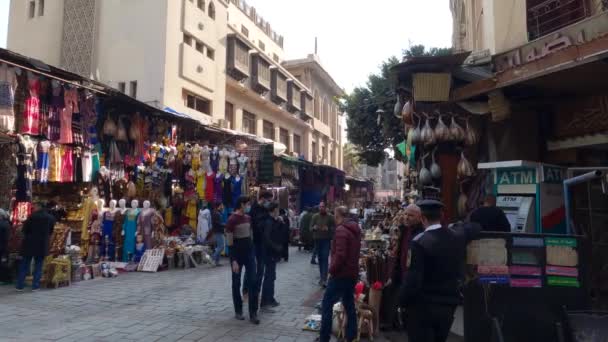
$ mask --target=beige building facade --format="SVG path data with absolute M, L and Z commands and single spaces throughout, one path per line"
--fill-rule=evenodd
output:
M 107 84 L 141 101 L 160 108 L 169 108 L 188 115 L 206 124 L 212 124 L 265 137 L 284 144 L 289 154 L 302 156 L 310 160 L 342 168 L 342 150 L 336 96 L 343 93 L 314 56 L 315 72 L 322 75 L 307 83 L 298 79 L 292 72 L 292 66 L 298 72 L 302 69 L 300 65 L 285 60 L 284 40 L 256 10 L 243 1 L 231 0 L 11 0 L 8 36 L 8 49 Z M 327 108 L 327 119 L 323 120 L 323 110 L 316 112 L 314 108 Z M 313 98 L 313 88 L 318 96 Z

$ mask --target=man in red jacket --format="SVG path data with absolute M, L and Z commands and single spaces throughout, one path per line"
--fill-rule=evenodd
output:
M 330 277 L 322 303 L 322 319 L 319 342 L 329 342 L 332 328 L 332 323 L 333 305 L 341 299 L 347 316 L 346 337 L 346 341 L 354 341 L 357 335 L 356 314 L 354 300 L 354 289 L 358 278 L 359 268 L 359 257 L 361 245 L 361 231 L 357 223 L 348 217 L 348 209 L 345 207 L 338 207 L 335 211 L 335 219 L 337 227 L 335 233 L 332 243 L 331 252 L 331 263 L 329 269 Z

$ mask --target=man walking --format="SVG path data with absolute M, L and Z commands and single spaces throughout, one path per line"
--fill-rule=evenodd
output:
M 252 238 L 253 234 L 251 227 L 251 220 L 249 216 L 245 214 L 249 201 L 249 197 L 240 197 L 237 201 L 234 213 L 231 215 L 226 224 L 226 234 L 232 271 L 232 293 L 235 312 L 235 318 L 238 320 L 244 320 L 243 313 L 243 303 L 240 290 L 242 269 L 245 268 L 249 293 L 248 298 L 248 305 L 250 320 L 253 324 L 259 324 L 260 322 L 257 316 L 258 300 L 255 277 L 256 271 L 256 266 L 254 250 Z
M 261 290 L 262 281 L 264 273 L 264 266 L 263 231 L 263 224 L 269 215 L 268 210 L 272 202 L 272 193 L 268 191 L 265 191 L 260 194 L 258 200 L 253 203 L 249 212 L 249 216 L 251 217 L 251 226 L 253 233 L 253 237 L 254 251 L 256 259 L 257 271 L 253 278 L 256 282 L 255 285 L 258 292 Z M 247 295 L 249 286 L 248 282 L 250 278 L 246 273 L 243 294 L 243 295 Z
M 214 237 L 215 245 L 215 250 L 213 255 L 213 259 L 215 263 L 215 266 L 221 266 L 220 261 L 221 252 L 224 250 L 225 246 L 224 229 L 224 225 L 221 220 L 221 214 L 223 210 L 223 203 L 218 203 L 214 205 L 213 210 L 211 214 L 212 228 L 212 232 Z
M 480 228 L 477 224 L 456 226 L 452 228 L 445 227 L 440 223 L 443 204 L 435 200 L 424 200 L 417 203 L 422 212 L 421 221 L 426 230 L 413 238 L 410 248 L 411 260 L 401 296 L 402 305 L 408 309 L 408 333 L 409 341 L 416 342 L 445 342 L 448 337 L 456 306 L 461 302 L 460 291 L 460 285 L 464 277 L 463 273 L 467 243 L 479 232 Z
M 335 221 L 333 216 L 327 212 L 327 209 L 324 202 L 319 203 L 319 213 L 313 216 L 311 224 L 313 232 L 313 236 L 318 253 L 320 276 L 319 285 L 325 287 L 327 282 L 328 268 L 328 261 L 331 241 L 332 239 L 335 227 Z
M 30 269 L 33 259 L 35 266 L 33 275 L 32 290 L 35 291 L 39 290 L 44 258 L 48 255 L 49 247 L 49 241 L 53 231 L 56 219 L 46 211 L 45 207 L 39 204 L 34 204 L 34 213 L 25 221 L 22 229 L 23 235 L 23 239 L 21 253 L 22 258 L 18 273 L 17 286 L 16 284 L 17 291 L 23 291 L 25 279 L 26 275 Z
M 264 261 L 263 267 L 264 269 L 261 294 L 261 309 L 270 310 L 270 308 L 279 306 L 280 304 L 275 298 L 276 265 L 282 254 L 282 223 L 280 219 L 278 206 L 276 203 L 272 203 L 269 208 L 269 214 L 266 218 L 263 224 L 263 239 Z
M 331 265 L 329 269 L 331 276 L 328 282 L 322 303 L 322 321 L 319 342 L 329 342 L 332 326 L 332 319 L 333 307 L 335 303 L 341 300 L 347 316 L 346 335 L 346 341 L 354 341 L 357 335 L 356 314 L 354 300 L 354 290 L 359 271 L 359 257 L 361 245 L 361 231 L 357 223 L 353 220 L 348 218 L 348 209 L 345 207 L 338 207 L 335 211 L 337 227 L 331 250 Z

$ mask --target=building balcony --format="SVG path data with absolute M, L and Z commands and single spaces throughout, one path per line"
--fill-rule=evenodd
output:
M 604 8 L 591 8 L 590 3 L 585 0 L 528 0 L 526 4 L 527 17 L 528 37 L 530 41 L 540 38 L 567 26 L 575 23 L 604 10 Z
M 271 90 L 271 73 L 270 68 L 271 62 L 263 56 L 265 55 L 258 52 L 254 52 L 251 56 L 251 87 L 257 92 L 261 93 L 265 93 Z
M 217 23 L 207 15 L 207 13 L 198 8 L 196 3 L 186 0 L 182 0 L 184 3 L 182 16 L 183 20 L 182 27 L 183 31 L 194 37 L 198 40 L 207 44 L 211 44 L 217 41 Z
M 216 63 L 192 47 L 187 44 L 183 43 L 181 45 L 181 63 L 180 67 L 181 77 L 207 89 L 212 91 L 216 89 Z
M 287 98 L 288 110 L 292 112 L 296 112 L 302 110 L 301 95 L 302 90 L 300 86 L 290 79 L 287 85 Z
M 227 36 L 227 73 L 236 80 L 241 81 L 249 77 L 250 75 L 250 65 L 251 63 L 249 51 L 252 47 L 243 39 L 234 34 Z
M 302 119 L 303 120 L 307 122 L 312 120 L 314 118 L 313 113 L 314 110 L 313 105 L 313 97 L 308 91 L 302 90 L 301 93 L 300 99 L 301 103 L 301 108 L 300 115 Z
M 271 69 L 271 98 L 275 103 L 280 104 L 286 103 L 288 99 L 287 94 L 287 82 L 288 76 L 282 71 L 278 68 L 273 66 Z

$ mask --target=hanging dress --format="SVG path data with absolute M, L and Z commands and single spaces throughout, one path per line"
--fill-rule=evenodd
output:
M 82 181 L 86 183 L 91 182 L 92 180 L 93 172 L 92 167 L 93 169 L 92 153 L 89 151 L 84 151 L 82 155 Z
M 61 149 L 62 153 L 61 162 L 61 182 L 74 182 L 73 165 L 73 157 L 72 148 L 66 146 L 62 146 Z
M 235 177 L 232 177 L 232 192 L 233 208 L 236 207 L 236 204 L 242 192 L 242 188 L 243 178 L 239 176 Z
M 4 156 L 0 160 L 0 179 L 4 180 L 0 184 L 0 194 L 5 194 L 0 196 L 0 208 L 10 208 L 11 196 L 9 196 L 12 190 L 15 181 L 17 177 L 17 170 L 15 161 L 15 157 L 17 150 L 17 146 L 14 144 L 0 144 L 0 156 Z
M 138 235 L 143 236 L 146 249 L 150 249 L 153 247 L 152 240 L 152 225 L 151 220 L 156 210 L 148 208 L 149 209 L 143 209 L 140 214 L 138 218 Z
M 206 146 L 205 145 L 202 149 L 201 156 L 201 167 L 203 171 L 205 173 L 209 171 L 210 167 L 210 151 L 208 147 Z
M 214 199 L 214 184 L 215 174 L 211 173 L 210 176 L 207 172 L 205 175 L 206 182 L 205 180 L 205 200 L 210 203 L 212 203 Z
M 27 136 L 20 136 L 18 141 L 17 162 L 16 200 L 18 202 L 32 202 L 32 182 L 35 176 L 34 171 L 34 164 L 36 160 L 36 142 Z
M 219 172 L 223 174 L 227 172 L 228 170 L 228 158 L 229 152 L 223 150 L 219 152 L 220 157 L 219 166 Z
M 82 183 L 84 181 L 83 170 L 83 154 L 82 149 L 81 147 L 77 147 L 73 149 L 73 172 L 74 182 L 78 183 Z
M 229 177 L 221 177 L 223 178 L 222 183 L 223 183 L 222 188 L 223 192 L 222 197 L 223 203 L 226 208 L 231 207 L 233 203 L 232 198 L 232 181 L 233 177 L 231 176 Z
M 23 113 L 23 123 L 21 131 L 22 134 L 36 135 L 36 136 L 40 134 L 40 101 L 39 96 L 40 86 L 40 82 L 37 77 L 33 76 L 28 79 L 29 94 L 25 101 L 25 105 Z
M 0 66 L 0 131 L 5 132 L 15 132 L 15 117 L 14 113 L 15 95 L 17 84 L 17 78 L 14 69 L 3 63 Z
M 209 232 L 211 227 L 211 214 L 209 209 L 206 208 L 199 211 L 198 217 L 197 234 L 197 241 L 200 243 L 204 243 Z
M 198 195 L 198 198 L 202 200 L 205 199 L 205 192 L 206 174 L 201 168 L 200 170 L 196 172 L 196 191 Z
M 118 260 L 122 260 L 120 252 L 122 248 L 123 244 L 123 237 L 122 233 L 123 229 L 123 225 L 125 218 L 125 214 L 122 213 L 121 210 L 117 210 L 114 215 L 113 232 L 113 237 L 112 239 L 114 243 L 114 254 L 112 260 L 116 261 Z
M 36 181 L 41 183 L 45 183 L 49 182 L 49 175 L 50 159 L 49 155 L 51 143 L 48 141 L 42 141 L 38 143 L 37 151 L 38 155 L 37 158 L 36 177 Z
M 210 155 L 210 164 L 211 168 L 214 173 L 218 173 L 217 172 L 219 168 L 219 152 L 215 150 L 213 150 Z
M 218 176 L 214 177 L 213 184 L 214 182 L 213 190 L 214 188 L 214 200 L 213 198 L 214 203 L 222 203 L 223 187 L 222 188 L 223 182 L 223 176 L 219 175 L 219 178 Z
M 48 130 L 47 134 L 48 139 L 54 142 L 59 141 L 61 137 L 61 112 L 65 106 L 64 93 L 63 87 L 57 82 L 52 82 L 50 105 L 48 107 Z
M 62 158 L 61 149 L 60 145 L 55 144 L 51 144 L 49 151 L 49 182 L 61 182 L 61 168 Z
M 72 125 L 72 116 L 75 108 L 74 107 L 75 103 L 77 103 L 77 93 L 75 89 L 64 89 L 64 96 L 65 106 L 62 110 L 60 116 L 60 138 L 59 142 L 63 144 L 73 144 Z
M 139 212 L 139 209 L 131 209 L 127 211 L 123 225 L 124 236 L 123 237 L 123 241 L 122 262 L 129 262 L 129 254 L 133 255 L 135 251 L 135 245 L 136 239 L 135 235 L 137 230 L 137 224 Z

